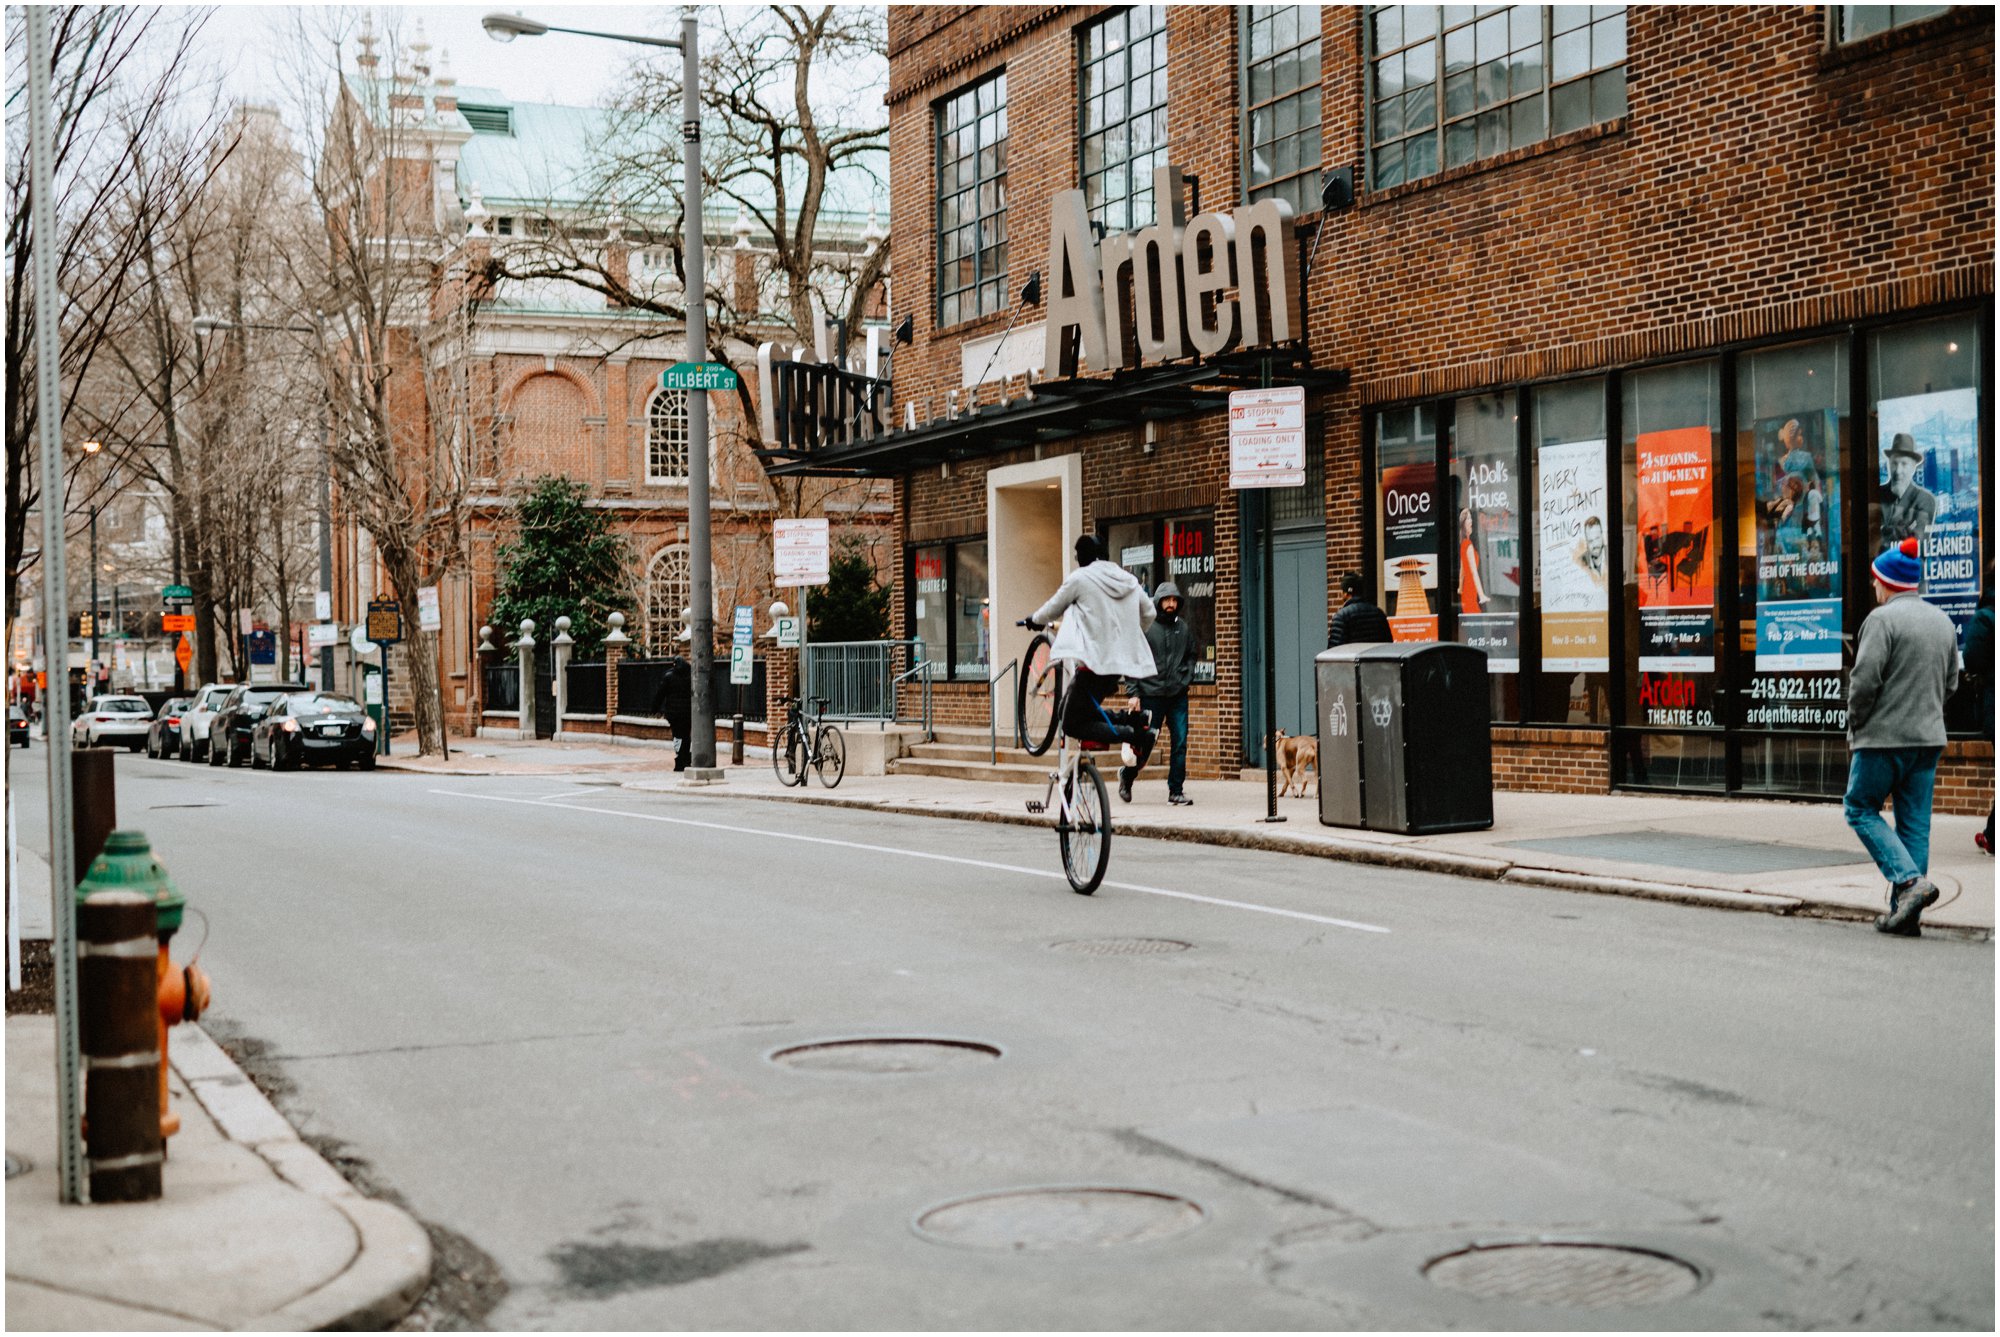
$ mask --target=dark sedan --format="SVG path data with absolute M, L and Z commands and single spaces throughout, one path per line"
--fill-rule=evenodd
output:
M 149 758 L 164 759 L 178 754 L 180 745 L 180 722 L 182 713 L 189 705 L 192 698 L 180 697 L 163 702 L 149 728 L 144 750 Z
M 303 683 L 275 683 L 271 684 L 240 685 L 232 689 L 217 708 L 209 729 L 209 761 L 212 766 L 238 766 L 250 758 L 252 728 L 276 701 L 289 694 L 310 693 L 313 689 Z
M 267 763 L 275 770 L 297 769 L 303 765 L 333 764 L 343 769 L 354 762 L 364 770 L 375 769 L 376 725 L 350 697 L 328 693 L 291 694 L 274 703 L 251 730 L 250 757 L 252 768 Z
M 30 735 L 29 720 L 20 706 L 11 704 L 8 711 L 8 724 L 9 746 L 29 747 Z

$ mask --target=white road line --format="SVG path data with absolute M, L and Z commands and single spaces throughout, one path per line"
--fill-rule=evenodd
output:
M 564 811 L 585 812 L 863 851 L 983 868 L 1042 878 L 1060 878 L 1064 875 L 1046 870 L 965 857 L 700 820 L 552 802 L 547 799 L 522 798 L 434 789 L 427 792 L 443 796 L 545 807 Z M 1143 885 L 1106 880 L 1105 887 L 1278 916 L 1364 932 L 1386 934 L 1392 931 L 1385 927 L 1268 906 Z

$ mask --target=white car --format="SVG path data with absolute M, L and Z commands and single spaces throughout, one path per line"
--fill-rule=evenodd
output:
M 190 705 L 181 715 L 178 757 L 182 761 L 199 762 L 207 755 L 209 731 L 216 709 L 233 688 L 233 684 L 215 683 L 201 688 Z
M 72 726 L 73 743 L 78 746 L 122 744 L 134 751 L 143 749 L 152 720 L 152 708 L 142 697 L 129 695 L 102 695 L 92 699 Z

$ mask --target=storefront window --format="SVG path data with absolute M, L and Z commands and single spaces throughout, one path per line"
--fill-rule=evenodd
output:
M 955 678 L 982 679 L 988 676 L 990 639 L 991 634 L 988 600 L 987 544 L 981 541 L 954 545 L 953 587 L 951 593 L 953 616 L 952 660 Z
M 1451 436 L 1450 477 L 1453 540 L 1448 549 L 1457 612 L 1456 640 L 1484 651 L 1493 681 L 1493 718 L 1504 721 L 1519 719 L 1520 611 L 1523 583 L 1519 453 L 1514 396 L 1503 394 L 1457 400 Z
M 949 663 L 949 604 L 948 549 L 944 544 L 916 549 L 913 555 L 913 580 L 914 602 L 911 610 L 913 633 L 923 644 L 923 656 L 934 665 L 933 676 L 947 677 L 946 667 Z
M 1961 316 L 1878 332 L 1870 337 L 1870 437 L 1875 451 L 1874 490 L 1868 509 L 1870 559 L 1907 536 L 1919 539 L 1923 596 L 1947 612 L 1961 630 L 1979 603 L 1985 552 L 1979 410 L 1981 352 L 1977 324 L 1971 316 Z
M 1437 486 L 1436 417 L 1430 405 L 1384 411 L 1377 416 L 1377 483 L 1376 512 L 1381 566 L 1376 597 L 1389 615 L 1392 634 L 1397 641 L 1434 641 L 1439 639 L 1439 530 L 1441 506 Z
M 1197 660 L 1194 683 L 1215 682 L 1215 574 L 1212 518 L 1205 515 L 1151 518 L 1111 524 L 1103 531 L 1110 558 L 1135 576 L 1150 595 L 1162 580 L 1172 580 L 1182 593 L 1182 613 L 1194 632 Z
M 1624 530 L 1623 559 L 1625 721 L 1649 729 L 1716 730 L 1722 725 L 1717 706 L 1720 621 L 1717 536 L 1728 532 L 1718 513 L 1721 451 L 1720 366 L 1711 361 L 1627 374 L 1622 385 Z M 1718 740 L 1652 735 L 1621 744 L 1621 783 L 1682 788 L 1721 788 L 1725 782 L 1724 754 Z
M 1536 607 L 1539 611 L 1541 667 L 1534 698 L 1535 714 L 1541 721 L 1599 725 L 1609 721 L 1610 662 L 1609 583 L 1615 562 L 1610 525 L 1603 379 L 1592 379 L 1538 388 L 1533 395 L 1534 486 L 1537 508 L 1534 562 Z
M 1846 773 L 1843 566 L 1843 480 L 1846 476 L 1848 344 L 1843 338 L 1742 355 L 1738 363 L 1736 432 L 1738 628 L 1737 683 L 1741 727 L 1772 736 L 1744 742 L 1742 785 L 1750 791 L 1838 794 Z

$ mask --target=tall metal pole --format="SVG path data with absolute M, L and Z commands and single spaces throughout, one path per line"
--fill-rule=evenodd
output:
M 60 341 L 56 267 L 57 240 L 53 196 L 52 53 L 48 7 L 32 6 L 27 9 L 32 232 L 36 318 L 38 415 L 41 441 L 41 495 L 44 644 L 48 670 L 45 709 L 55 1001 L 59 1201 L 79 1204 L 84 1198 L 76 973 L 75 870 L 67 669 L 66 528 L 62 511 L 62 403 L 59 378 Z
M 698 779 L 721 779 L 722 773 L 716 767 L 712 684 L 713 621 L 708 408 L 705 390 L 689 394 L 689 528 L 691 572 L 691 747 L 688 764 Z M 705 248 L 702 185 L 698 21 L 692 12 L 683 12 L 681 46 L 683 62 L 683 140 L 688 361 L 699 363 L 708 360 L 705 302 Z
M 328 597 L 330 606 L 332 586 L 332 543 L 330 509 L 330 449 L 331 419 L 330 408 L 323 399 L 322 414 L 322 455 L 318 478 L 319 587 Z M 321 682 L 321 691 L 332 692 L 334 688 L 334 653 L 331 645 L 323 645 L 319 653 Z
M 90 511 L 89 536 L 91 575 L 90 583 L 91 595 L 91 635 L 89 639 L 89 662 L 87 673 L 92 680 L 88 685 L 94 691 L 97 662 L 99 658 L 101 637 L 98 580 L 99 562 L 97 540 L 97 528 L 98 506 L 93 504 Z

